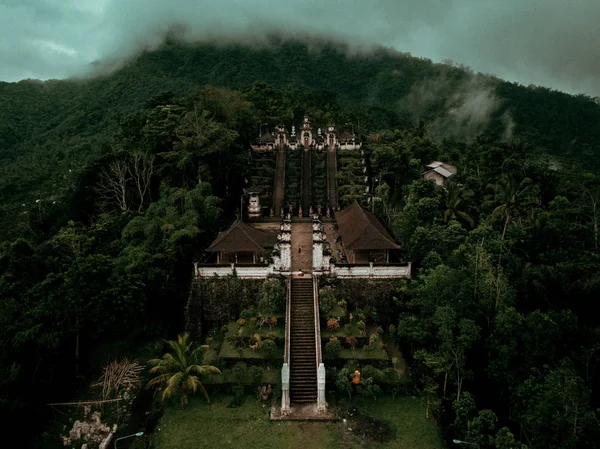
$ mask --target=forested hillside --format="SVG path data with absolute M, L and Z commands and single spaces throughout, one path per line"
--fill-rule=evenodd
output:
M 523 87 L 486 76 L 476 76 L 466 70 L 380 49 L 369 55 L 348 55 L 340 45 L 320 43 L 310 46 L 295 42 L 273 42 L 272 47 L 257 49 L 235 45 L 230 46 L 166 44 L 161 50 L 145 53 L 110 75 L 78 81 L 0 83 L 0 161 L 0 201 L 3 235 L 12 228 L 16 216 L 28 211 L 35 199 L 63 210 L 69 207 L 69 196 L 86 167 L 95 161 L 113 145 L 119 125 L 134 119 L 136 112 L 154 96 L 164 92 L 172 92 L 176 99 L 206 84 L 240 89 L 260 80 L 291 92 L 296 106 L 302 109 L 306 99 L 326 109 L 338 101 L 343 106 L 344 122 L 352 121 L 361 133 L 422 121 L 431 124 L 430 131 L 438 138 L 471 139 L 482 133 L 509 138 L 521 136 L 534 147 L 559 157 L 573 156 L 588 169 L 598 169 L 597 149 L 600 145 L 600 107 L 584 96 L 576 97 L 541 87 Z M 290 122 L 292 116 L 276 117 L 268 109 L 256 123 Z
M 443 426 L 447 438 L 462 438 L 489 449 L 554 448 L 594 448 L 600 438 L 599 405 L 600 322 L 595 311 L 600 292 L 600 183 L 598 157 L 600 107 L 585 97 L 575 97 L 538 87 L 526 88 L 467 71 L 381 50 L 370 56 L 347 56 L 332 44 L 309 51 L 304 44 L 289 42 L 261 49 L 168 43 L 161 50 L 144 54 L 112 74 L 86 80 L 0 84 L 0 362 L 0 415 L 11 417 L 3 425 L 31 424 L 28 436 L 42 447 L 63 446 L 55 434 L 38 432 L 53 417 L 45 404 L 82 398 L 106 361 L 130 354 L 156 340 L 173 337 L 184 328 L 184 308 L 190 293 L 192 265 L 216 234 L 234 220 L 242 191 L 252 178 L 249 145 L 264 124 L 297 124 L 309 112 L 316 127 L 333 122 L 358 134 L 363 141 L 375 211 L 390 228 L 414 268 L 413 279 L 403 282 L 385 302 L 387 309 L 378 313 L 393 325 L 393 339 L 402 346 L 409 362 L 413 392 L 427 398 L 428 414 Z M 458 173 L 444 190 L 421 178 L 424 165 L 437 159 L 457 165 Z M 350 189 L 355 177 L 346 176 Z M 373 311 L 381 298 L 373 298 Z

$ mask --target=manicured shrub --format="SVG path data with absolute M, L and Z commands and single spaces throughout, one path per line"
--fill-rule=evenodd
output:
M 273 315 L 283 310 L 285 306 L 285 288 L 281 281 L 277 279 L 266 279 L 261 286 L 259 292 L 259 297 L 257 306 L 260 313 L 264 315 Z
M 334 291 L 331 287 L 325 287 L 319 290 L 319 306 L 320 310 L 325 317 L 329 317 L 331 313 L 337 304 L 337 302 Z
M 358 342 L 356 338 L 352 336 L 349 336 L 348 338 L 347 336 L 345 341 L 351 348 L 353 351 L 356 347 Z
M 342 347 L 341 343 L 336 337 L 332 337 L 325 347 L 325 350 L 328 355 L 332 357 L 338 357 L 342 349 Z
M 233 366 L 232 371 L 232 380 L 239 384 L 246 384 L 248 381 L 248 368 L 246 362 L 238 362 Z
M 278 337 L 277 336 L 276 333 L 272 332 L 268 332 L 265 338 L 265 339 L 274 340 Z
M 327 322 L 327 326 L 328 330 L 336 331 L 339 330 L 340 327 L 339 322 L 338 320 L 334 318 L 330 318 Z
M 248 369 L 248 376 L 250 383 L 260 383 L 261 380 L 263 375 L 264 370 L 261 367 L 257 366 L 250 366 Z
M 262 343 L 261 350 L 267 360 L 274 360 L 277 354 L 277 348 L 276 343 L 272 340 L 266 340 Z

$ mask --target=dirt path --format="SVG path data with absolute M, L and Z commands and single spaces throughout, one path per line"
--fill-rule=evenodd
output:
M 312 273 L 312 224 L 296 222 L 297 223 L 292 223 L 291 240 L 292 246 L 292 271 L 298 271 L 301 269 L 306 273 Z M 300 247 L 303 249 L 299 252 Z

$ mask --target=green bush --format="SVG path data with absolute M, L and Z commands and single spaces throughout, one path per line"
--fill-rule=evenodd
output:
M 273 315 L 283 310 L 285 306 L 285 289 L 283 284 L 277 279 L 266 279 L 261 286 L 259 291 L 258 310 L 262 315 Z
M 242 384 L 247 384 L 249 375 L 248 368 L 245 362 L 239 362 L 234 365 L 232 372 L 232 380 L 237 383 Z
M 323 315 L 328 318 L 333 310 L 336 306 L 337 302 L 334 291 L 331 287 L 325 287 L 319 290 L 319 307 Z
M 261 380 L 263 375 L 263 370 L 261 367 L 255 366 L 250 366 L 248 369 L 248 376 L 250 383 L 260 383 Z
M 342 349 L 342 345 L 340 341 L 336 339 L 332 339 L 325 345 L 325 350 L 328 355 L 332 357 L 338 357 Z
M 352 395 L 352 377 L 354 370 L 348 366 L 346 366 L 339 371 L 336 377 L 335 383 L 337 388 L 340 393 L 348 394 L 350 399 Z
M 276 356 L 277 352 L 277 348 L 276 343 L 272 340 L 264 340 L 261 347 L 261 350 L 267 360 L 274 360 Z

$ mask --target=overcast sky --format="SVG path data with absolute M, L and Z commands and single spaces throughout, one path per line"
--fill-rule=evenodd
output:
M 84 73 L 92 61 L 110 58 L 126 58 L 142 47 L 159 43 L 166 30 L 176 24 L 186 25 L 191 40 L 212 36 L 244 39 L 279 29 L 291 34 L 329 35 L 362 44 L 369 43 L 380 44 L 439 62 L 448 59 L 470 66 L 474 70 L 525 84 L 540 84 L 573 93 L 600 95 L 600 0 L 248 0 L 0 0 L 0 80 L 15 81 L 26 78 L 63 78 Z

